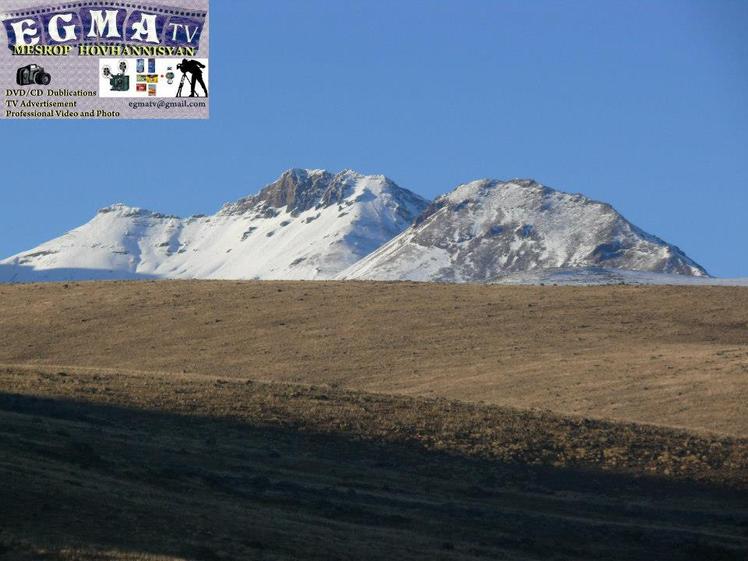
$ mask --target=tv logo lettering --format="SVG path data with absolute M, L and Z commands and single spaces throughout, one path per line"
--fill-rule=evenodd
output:
M 123 3 L 119 8 L 117 1 L 100 7 L 92 6 L 90 2 L 80 2 L 66 5 L 62 11 L 59 6 L 39 9 L 18 10 L 4 16 L 3 21 L 8 37 L 10 49 L 18 53 L 27 48 L 42 45 L 54 46 L 58 45 L 73 46 L 85 44 L 115 43 L 121 44 L 157 45 L 198 48 L 206 17 L 206 12 L 159 6 L 146 8 Z

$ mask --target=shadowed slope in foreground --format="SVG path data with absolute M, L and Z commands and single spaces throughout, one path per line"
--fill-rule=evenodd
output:
M 1 370 L 0 379 L 0 520 L 0 559 L 26 560 L 183 559 L 207 561 L 238 559 L 446 559 L 743 559 L 748 550 L 746 499 L 748 442 L 739 439 L 695 436 L 686 432 L 628 424 L 616 424 L 438 400 L 417 399 L 201 376 L 116 375 Z

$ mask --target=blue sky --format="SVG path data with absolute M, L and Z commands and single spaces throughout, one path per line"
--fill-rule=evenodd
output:
M 383 173 L 424 196 L 433 197 L 473 178 L 531 177 L 547 185 L 609 202 L 635 224 L 677 245 L 716 276 L 748 276 L 748 40 L 748 1 L 611 1 L 365 0 L 213 0 L 211 19 L 211 120 L 203 122 L 1 122 L 0 257 L 24 250 L 89 220 L 98 208 L 117 201 L 180 215 L 215 212 L 222 203 L 254 192 L 291 166 Z

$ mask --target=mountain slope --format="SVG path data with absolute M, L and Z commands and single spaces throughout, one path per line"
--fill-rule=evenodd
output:
M 429 203 L 382 176 L 365 176 L 347 170 L 336 175 L 320 170 L 288 170 L 258 194 L 224 206 L 217 214 L 184 219 L 120 205 L 104 208 L 88 223 L 56 239 L 0 262 L 0 281 L 155 278 L 288 279 L 329 279 L 402 232 Z
M 609 205 L 591 200 L 581 195 L 559 192 L 529 180 L 479 180 L 458 187 L 450 193 L 439 198 L 403 233 L 338 276 L 345 279 L 407 280 L 458 282 L 493 281 L 511 273 L 567 268 L 575 269 L 602 268 L 708 277 L 707 272 L 677 248 L 641 230 L 627 221 Z

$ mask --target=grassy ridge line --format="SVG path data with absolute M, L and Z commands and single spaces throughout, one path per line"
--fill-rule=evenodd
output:
M 0 372 L 0 391 L 4 400 L 12 400 L 14 395 L 112 405 L 191 416 L 196 415 L 244 422 L 254 426 L 281 427 L 310 433 L 341 434 L 361 440 L 416 444 L 424 449 L 511 463 L 606 471 L 639 476 L 649 475 L 671 479 L 687 480 L 743 489 L 748 488 L 748 439 L 702 435 L 654 426 L 565 417 L 549 413 L 434 399 L 391 396 L 308 386 L 267 383 L 186 375 L 136 375 L 104 373 L 53 373 L 5 369 Z
M 210 380 L 222 379 L 222 376 L 193 372 L 181 372 L 177 374 L 166 370 L 139 370 L 90 366 L 55 363 L 0 363 L 0 369 L 8 371 L 18 371 L 31 372 L 41 374 L 54 374 L 63 371 L 67 374 L 105 374 L 137 377 L 170 376 L 177 375 L 184 378 L 190 378 Z M 291 385 L 308 385 L 300 383 L 288 384 Z M 244 378 L 238 377 L 237 380 L 244 380 Z M 255 381 L 258 383 L 264 383 L 261 381 Z
M 29 372 L 35 374 L 56 374 L 62 371 L 66 374 L 105 374 L 113 376 L 142 377 L 148 378 L 159 377 L 166 378 L 177 376 L 184 380 L 208 381 L 227 380 L 226 376 L 185 371 L 177 373 L 161 370 L 138 370 L 64 364 L 26 364 L 4 363 L 0 362 L 0 370 Z M 709 438 L 741 439 L 739 437 L 714 431 L 654 423 L 624 422 L 613 418 L 593 417 L 570 414 L 559 414 L 550 409 L 534 407 L 492 406 L 481 402 L 479 405 L 523 413 L 533 413 L 547 415 L 561 419 L 575 420 L 587 422 L 594 420 L 617 426 L 628 425 L 661 429 Z M 274 382 L 241 376 L 233 376 L 227 379 L 234 382 L 247 383 L 277 387 L 295 387 L 321 389 L 330 389 L 356 394 L 382 395 L 393 398 L 410 397 L 379 391 L 359 391 L 342 388 L 336 384 L 312 384 L 301 382 Z M 426 401 L 451 402 L 468 407 L 470 402 L 440 398 L 424 398 L 414 397 Z

